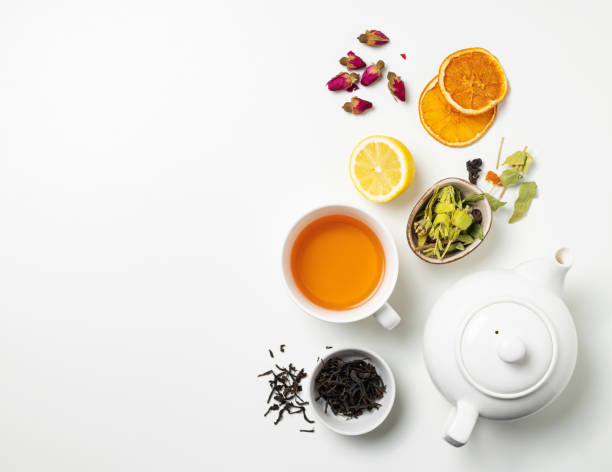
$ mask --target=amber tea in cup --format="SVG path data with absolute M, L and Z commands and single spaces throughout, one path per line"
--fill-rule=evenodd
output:
M 295 239 L 291 252 L 290 262 L 292 275 L 297 287 L 308 300 L 321 307 L 333 310 L 345 310 L 357 307 L 368 301 L 377 290 L 381 283 L 385 269 L 385 255 L 383 247 L 375 232 L 363 221 L 345 214 L 331 214 L 314 220 L 304 227 Z

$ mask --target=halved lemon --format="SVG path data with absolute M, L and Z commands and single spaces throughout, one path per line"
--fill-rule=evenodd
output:
M 438 77 L 439 85 L 442 94 L 452 107 L 465 114 L 474 115 L 480 114 L 492 109 L 505 98 L 508 88 L 508 83 L 502 67 L 497 58 L 484 48 L 470 48 L 457 51 L 448 56 L 441 64 Z
M 410 152 L 403 143 L 394 138 L 379 135 L 366 138 L 359 142 L 352 152 L 350 160 L 350 175 L 353 183 L 359 192 L 370 201 L 379 202 L 384 202 L 392 200 L 404 191 L 413 181 L 415 170 L 414 161 Z
M 455 110 L 446 100 L 442 94 L 438 85 L 438 78 L 434 77 L 426 86 L 421 94 L 419 101 L 419 115 L 422 125 L 430 135 L 443 144 L 453 147 L 459 147 L 466 146 L 476 141 L 485 134 L 495 120 L 496 112 L 496 107 L 484 113 L 477 115 L 466 115 Z

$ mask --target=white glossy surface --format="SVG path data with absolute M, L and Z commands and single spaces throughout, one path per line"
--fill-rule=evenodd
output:
M 0 12 L 0 470 L 8 472 L 140 472 L 253 470 L 311 472 L 320 468 L 322 456 L 337 470 L 368 471 L 545 472 L 605 471 L 611 469 L 612 329 L 609 252 L 596 250 L 582 224 L 598 224 L 597 235 L 612 235 L 612 221 L 605 212 L 611 189 L 602 176 L 612 175 L 610 148 L 612 89 L 610 5 L 602 1 L 520 1 L 352 2 L 274 2 L 121 0 L 91 1 L 2 0 Z M 555 402 L 536 415 L 512 423 L 480 420 L 467 445 L 457 451 L 440 438 L 449 407 L 429 379 L 422 359 L 422 334 L 426 317 L 438 295 L 469 271 L 512 266 L 561 246 L 572 247 L 576 264 L 567 275 L 564 299 L 575 317 L 581 349 L 572 381 Z M 371 319 L 344 325 L 325 323 L 304 314 L 287 295 L 277 261 L 284 234 L 297 216 L 318 205 L 341 200 L 374 213 L 390 230 L 400 251 L 400 274 L 391 302 L 405 318 L 389 333 Z M 508 153 L 528 145 L 536 160 L 529 173 L 541 191 L 524 220 L 509 226 L 510 204 L 498 211 L 487 239 L 471 256 L 441 268 L 415 258 L 405 240 L 406 220 L 412 205 L 431 183 L 450 175 L 465 177 L 465 160 L 480 157 L 494 161 L 501 135 Z M 372 433 L 348 439 L 317 425 L 314 435 L 297 432 L 304 425 L 296 419 L 275 427 L 264 417 L 267 384 L 254 376 L 272 367 L 267 347 L 274 349 L 278 362 L 310 367 L 329 345 L 356 345 L 380 352 L 396 374 L 397 398 L 389 418 Z M 448 52 L 472 45 L 486 46 L 499 57 L 509 76 L 510 92 L 489 132 L 475 146 L 449 150 L 435 141 L 420 127 L 416 107 L 418 95 Z M 389 204 L 370 204 L 353 188 L 348 175 L 348 155 L 357 141 L 375 132 L 397 137 L 409 146 L 417 165 L 414 185 Z M 349 95 L 327 93 L 324 83 L 340 69 L 337 60 L 351 48 L 369 62 L 381 58 L 407 82 L 408 103 L 394 103 L 384 82 L 357 91 L 376 107 L 368 114 L 352 117 L 339 109 Z M 393 42 L 373 51 L 353 39 L 368 26 L 382 28 Z M 212 379 L 222 379 L 229 406 L 222 404 Z M 287 353 L 278 355 L 278 344 L 287 343 Z
M 504 300 L 486 304 L 467 319 L 458 343 L 458 360 L 468 379 L 475 387 L 488 394 L 507 398 L 524 395 L 537 386 L 553 367 L 557 346 L 553 338 L 554 328 L 550 327 L 545 314 L 540 314 L 527 304 Z M 472 291 L 486 291 L 486 287 L 479 286 Z
M 563 390 L 570 380 L 573 373 L 577 355 L 577 336 L 572 316 L 559 296 L 569 266 L 553 254 L 520 264 L 515 270 L 492 270 L 477 272 L 464 277 L 443 293 L 435 303 L 426 323 L 424 338 L 424 356 L 428 371 L 435 385 L 452 405 L 450 426 L 446 428 L 445 439 L 455 446 L 464 445 L 467 439 L 465 431 L 473 429 L 473 420 L 463 420 L 462 410 L 475 410 L 481 416 L 493 419 L 517 419 L 537 412 L 552 402 Z M 512 362 L 507 362 L 499 357 L 499 335 L 509 336 L 502 351 Z M 512 361 L 522 358 L 529 345 L 529 355 L 519 363 Z M 527 267 L 531 269 L 529 279 L 522 275 Z M 453 434 L 454 429 L 460 431 L 459 437 Z
M 517 336 L 504 336 L 497 344 L 497 348 L 496 350 L 499 358 L 506 363 L 518 363 L 525 359 L 526 351 L 525 344 L 521 338 Z

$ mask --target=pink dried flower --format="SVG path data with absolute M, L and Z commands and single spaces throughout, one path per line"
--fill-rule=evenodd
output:
M 384 44 L 389 42 L 389 38 L 385 34 L 380 31 L 376 30 L 366 30 L 365 34 L 361 34 L 357 39 L 361 42 L 369 46 L 376 46 Z
M 353 73 L 341 72 L 335 76 L 327 82 L 328 89 L 331 91 L 336 91 L 343 90 L 352 91 L 358 88 L 357 87 L 356 83 L 359 79 L 359 74 Z
M 382 74 L 382 70 L 385 64 L 381 59 L 375 64 L 373 64 L 367 67 L 363 73 L 361 79 L 361 85 L 368 86 L 373 83 L 380 78 Z
M 351 101 L 344 104 L 342 108 L 349 113 L 356 114 L 360 114 L 369 109 L 373 107 L 372 103 L 366 100 L 361 99 L 355 96 L 351 98 Z
M 400 100 L 400 101 L 405 102 L 406 98 L 405 89 L 405 85 L 402 79 L 391 71 L 387 75 L 388 83 L 388 87 L 393 96 Z
M 350 70 L 355 70 L 360 69 L 366 66 L 366 64 L 359 56 L 355 55 L 353 51 L 349 51 L 347 54 L 347 57 L 342 57 L 339 62 Z

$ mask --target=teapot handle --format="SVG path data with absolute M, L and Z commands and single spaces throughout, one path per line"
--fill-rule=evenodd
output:
M 459 400 L 449 416 L 447 422 L 446 430 L 444 434 L 444 439 L 455 447 L 462 447 L 468 440 L 474 427 L 479 415 L 478 411 L 470 404 L 462 400 Z

